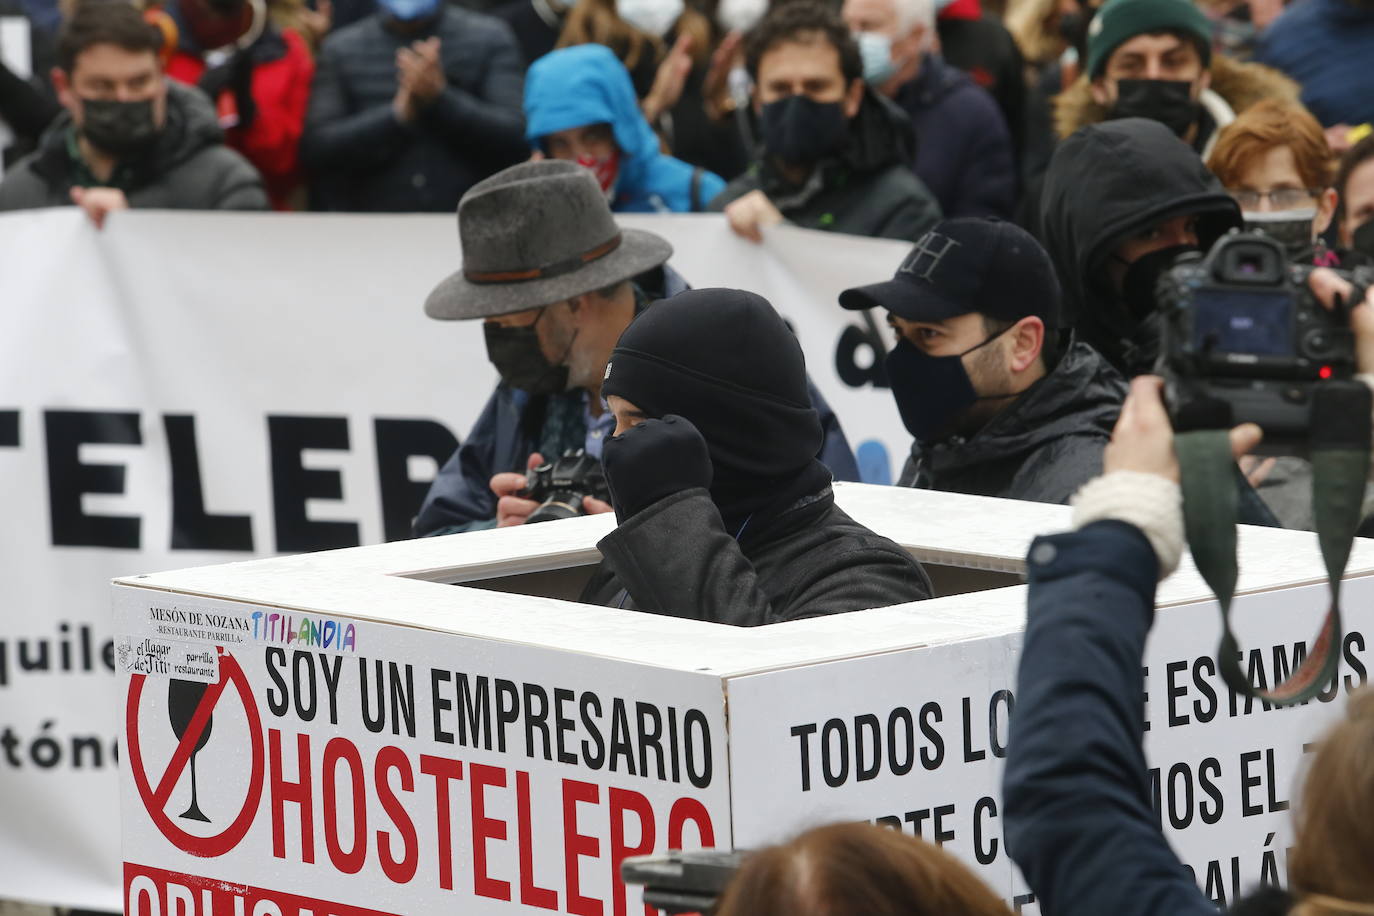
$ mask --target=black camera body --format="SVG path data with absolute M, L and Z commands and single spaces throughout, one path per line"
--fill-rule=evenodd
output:
M 644 886 L 643 902 L 668 914 L 698 913 L 710 916 L 724 891 L 747 855 L 745 851 L 705 849 L 696 851 L 671 851 L 664 854 L 628 857 L 621 864 L 621 879 L 628 885 Z
M 1187 256 L 1162 276 L 1156 293 L 1162 319 L 1161 351 L 1156 369 L 1166 380 L 1166 401 L 1176 430 L 1221 429 L 1251 421 L 1265 431 L 1263 454 L 1304 454 L 1312 432 L 1314 391 L 1329 381 L 1350 379 L 1356 371 L 1355 345 L 1346 309 L 1327 310 L 1307 287 L 1312 267 L 1290 264 L 1282 245 L 1264 234 L 1234 230 L 1219 240 L 1206 256 Z M 1363 269 L 1354 273 L 1336 271 L 1357 288 L 1350 304 L 1359 303 L 1374 278 L 1374 272 Z
M 583 497 L 588 496 L 608 502 L 610 497 L 601 462 L 581 449 L 567 451 L 561 458 L 535 468 L 527 473 L 527 487 L 519 494 L 524 498 L 542 503 L 526 520 L 527 524 L 584 516 Z

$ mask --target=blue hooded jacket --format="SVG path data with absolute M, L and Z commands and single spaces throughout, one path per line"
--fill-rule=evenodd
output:
M 526 74 L 524 101 L 527 139 L 535 145 L 554 132 L 603 123 L 610 125 L 622 157 L 612 208 L 615 212 L 691 212 L 705 210 L 707 203 L 724 189 L 725 183 L 719 176 L 662 153 L 657 135 L 643 116 L 628 71 L 609 48 L 594 43 L 556 50 L 535 61 Z

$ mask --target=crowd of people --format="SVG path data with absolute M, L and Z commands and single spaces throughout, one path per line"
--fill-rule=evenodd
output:
M 479 321 L 499 382 L 473 428 L 438 474 L 414 522 L 417 537 L 524 524 L 537 509 L 529 472 L 577 450 L 601 463 L 606 489 L 571 510 L 617 515 L 583 601 L 744 627 L 929 599 L 932 580 L 905 550 L 844 514 L 830 485 L 859 475 L 839 418 L 810 381 L 798 342 L 771 304 L 747 290 L 692 289 L 664 238 L 617 224 L 615 213 L 723 212 L 725 230 L 759 243 L 778 224 L 912 242 L 893 274 L 843 292 L 835 308 L 878 311 L 893 334 L 881 368 L 913 444 L 898 485 L 1050 503 L 1075 502 L 1079 528 L 1032 547 L 1029 622 L 1005 785 L 1006 842 L 1047 913 L 1204 913 L 1208 905 L 1158 833 L 1143 772 L 1140 664 L 1157 581 L 1176 567 L 1183 544 L 1178 465 L 1155 371 L 1161 347 L 1160 277 L 1234 231 L 1261 231 L 1313 274 L 1311 294 L 1333 310 L 1353 304 L 1358 291 L 1335 273 L 1374 265 L 1374 2 L 1367 0 L 655 0 L 375 0 L 160 0 L 83 0 L 70 7 L 20 0 L 39 68 L 28 78 L 0 64 L 0 117 L 14 136 L 0 188 L 0 210 L 76 205 L 97 223 L 125 207 L 413 212 L 458 210 L 462 264 L 424 303 L 433 319 Z M 855 826 L 826 828 L 750 858 L 721 905 L 721 913 L 1005 913 L 1004 906 L 955 862 L 918 842 Z M 1374 795 L 1369 763 L 1370 697 L 1362 697 L 1316 755 L 1290 888 L 1272 913 L 1374 913 L 1367 829 L 1349 824 Z M 1312 528 L 1309 464 L 1293 457 L 1237 464 L 1234 477 L 1242 522 Z M 1350 310 L 1361 373 L 1374 373 L 1374 308 Z M 1243 426 L 1233 435 L 1239 459 L 1261 433 Z
M 1355 0 L 1226 0 L 1139 0 L 1099 14 L 1102 0 L 829 0 L 799 5 L 787 0 L 124 0 L 0 0 L 0 17 L 25 23 L 27 54 L 0 54 L 0 120 L 9 185 L 0 196 L 3 210 L 78 203 L 97 220 L 121 207 L 450 213 L 469 187 L 533 155 L 569 159 L 594 170 L 616 212 L 726 212 L 735 231 L 757 240 L 763 227 L 781 221 L 827 230 L 915 241 L 941 217 L 1013 217 L 1038 237 L 1048 169 L 1061 141 L 1085 126 L 1137 115 L 1164 123 L 1210 163 L 1226 127 L 1260 102 L 1317 117 L 1325 142 L 1313 158 L 1342 155 L 1369 132 L 1371 76 L 1357 61 L 1374 31 L 1374 12 Z

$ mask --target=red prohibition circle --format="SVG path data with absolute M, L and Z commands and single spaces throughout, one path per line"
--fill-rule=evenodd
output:
M 221 654 L 220 659 L 220 678 L 204 694 L 196 714 L 181 741 L 157 787 L 152 786 L 143 765 L 138 728 L 138 712 L 147 675 L 135 675 L 131 678 L 126 707 L 126 743 L 130 770 L 139 794 L 153 822 L 168 841 L 190 855 L 206 858 L 218 857 L 230 851 L 242 840 L 256 816 L 263 788 L 265 755 L 261 720 L 247 679 L 233 655 Z M 190 750 L 198 741 L 206 720 L 230 683 L 235 687 L 244 706 L 251 740 L 251 767 L 248 794 L 235 820 L 221 833 L 207 837 L 191 834 L 180 827 L 165 813 L 166 803 L 190 756 Z

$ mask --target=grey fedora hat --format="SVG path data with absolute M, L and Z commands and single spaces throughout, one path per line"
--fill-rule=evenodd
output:
M 651 233 L 618 226 L 592 173 L 570 161 L 548 160 L 523 163 L 504 170 L 471 187 L 458 204 L 458 219 L 463 268 L 442 281 L 427 297 L 425 313 L 435 319 L 469 319 L 490 317 L 545 306 L 619 283 L 664 263 L 673 253 L 669 242 Z

